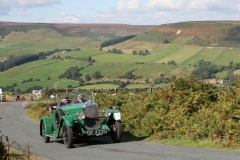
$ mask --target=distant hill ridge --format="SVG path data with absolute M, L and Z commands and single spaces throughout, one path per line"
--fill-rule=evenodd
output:
M 164 35 L 164 37 L 166 37 L 171 41 L 179 37 L 192 37 L 190 41 L 186 44 L 193 45 L 207 46 L 228 47 L 239 47 L 240 35 L 240 21 L 201 21 L 197 22 L 183 22 L 179 23 L 167 24 L 156 26 L 149 30 L 148 32 L 154 35 L 158 34 L 156 35 Z
M 119 36 L 134 35 L 138 35 L 143 33 L 155 26 L 153 25 L 138 25 L 118 24 L 82 24 L 58 23 L 30 23 L 10 22 L 1 22 L 0 20 L 0 27 L 7 26 L 42 26 L 43 28 L 46 27 L 53 27 L 72 33 L 83 33 L 85 32 L 90 33 L 94 33 L 101 34 L 106 35 L 104 34 Z

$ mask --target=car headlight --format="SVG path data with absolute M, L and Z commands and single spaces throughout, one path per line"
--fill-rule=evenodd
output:
M 82 112 L 77 112 L 77 114 L 76 115 L 79 120 L 81 120 L 85 118 L 85 114 Z
M 102 113 L 104 113 L 102 114 L 106 117 L 109 117 L 111 114 L 111 112 L 109 108 L 104 108 Z

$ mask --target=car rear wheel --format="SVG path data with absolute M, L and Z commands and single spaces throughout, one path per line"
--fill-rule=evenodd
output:
M 49 143 L 50 139 L 50 137 L 46 136 L 45 135 L 45 126 L 43 121 L 42 124 L 42 131 L 41 129 L 42 133 L 42 136 L 45 143 Z
M 122 126 L 121 122 L 117 121 L 115 121 L 115 122 L 111 127 L 111 137 L 113 142 L 115 143 L 119 143 L 121 141 L 122 135 Z
M 67 126 L 64 121 L 63 124 L 62 128 L 63 134 L 63 141 L 66 147 L 68 148 L 72 148 L 73 146 L 73 132 L 72 128 Z

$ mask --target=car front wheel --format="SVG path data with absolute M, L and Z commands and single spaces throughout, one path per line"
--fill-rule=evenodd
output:
M 41 127 L 42 131 L 41 129 L 43 139 L 45 143 L 49 143 L 50 139 L 50 137 L 46 136 L 45 135 L 45 126 L 43 121 L 42 123 L 42 129 Z
M 117 121 L 111 126 L 111 137 L 113 142 L 115 143 L 119 143 L 121 141 L 122 135 L 122 126 L 121 122 Z
M 73 146 L 73 132 L 72 128 L 67 126 L 64 121 L 63 124 L 62 128 L 63 134 L 63 141 L 66 147 L 68 148 L 72 148 Z

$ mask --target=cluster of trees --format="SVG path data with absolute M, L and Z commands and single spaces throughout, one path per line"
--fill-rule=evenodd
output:
M 128 36 L 120 37 L 112 39 L 111 39 L 107 41 L 104 41 L 104 42 L 100 44 L 100 50 L 104 47 L 105 47 L 119 43 L 123 42 L 131 38 L 135 37 L 135 35 L 132 35 Z
M 134 50 L 131 52 L 135 55 L 138 55 L 136 54 L 144 56 L 150 54 L 148 50 L 146 49 L 147 50 L 142 51 L 144 50 L 138 50 L 140 51 Z
M 94 72 L 95 73 L 91 76 L 88 74 L 85 75 L 85 82 L 83 78 L 80 78 L 79 81 L 79 86 L 83 86 L 87 84 L 86 83 L 93 79 L 98 80 L 103 78 L 103 74 L 102 76 L 101 72 L 98 71 Z
M 141 75 L 137 76 L 133 74 L 133 71 L 127 71 L 123 76 L 119 76 L 116 78 L 123 78 L 136 80 L 134 79 L 140 79 L 143 77 Z
M 113 48 L 111 49 L 113 50 L 109 49 L 108 52 L 109 53 L 113 53 L 122 54 L 123 53 L 121 49 Z
M 17 57 L 11 56 L 9 60 L 2 62 L 0 62 L 0 72 L 2 72 L 19 65 L 23 65 L 22 64 L 38 60 L 40 59 L 44 59 L 48 56 L 53 54 L 59 50 L 60 49 L 56 49 L 52 51 L 42 52 L 37 53 L 39 54 L 33 54 L 23 55 L 19 57 Z
M 239 79 L 239 75 L 234 75 L 233 72 L 235 70 L 240 69 L 240 63 L 235 63 L 234 65 L 233 61 L 229 62 L 229 65 L 227 66 L 222 66 L 212 65 L 210 61 L 200 60 L 196 66 L 196 64 L 193 66 L 198 67 L 198 68 L 191 73 L 191 75 L 196 76 L 202 79 L 216 78 L 216 74 L 220 72 L 226 71 L 227 73 L 227 74 L 224 78 L 227 82 L 226 86 L 227 85 L 235 85 L 235 84 L 238 80 Z
M 79 68 L 78 66 L 74 67 L 71 67 L 68 69 L 62 74 L 58 77 L 59 79 L 64 78 L 75 80 L 79 80 L 80 76 L 81 78 L 80 70 L 85 69 L 83 67 Z
M 0 36 L 3 38 L 11 32 L 13 31 L 18 32 L 27 32 L 29 29 L 25 26 L 19 25 L 21 26 L 1 26 L 0 29 Z
M 77 61 L 82 61 L 90 63 L 95 63 L 96 61 L 94 59 L 93 60 L 91 56 L 82 58 L 75 58 L 71 56 L 65 56 L 66 59 L 73 59 Z M 57 59 L 61 59 L 59 55 L 58 55 Z M 54 55 L 53 58 L 54 60 Z
M 164 39 L 163 42 L 165 44 L 170 43 L 168 39 Z
M 177 63 L 173 60 L 169 61 L 168 60 L 168 65 L 177 65 Z

